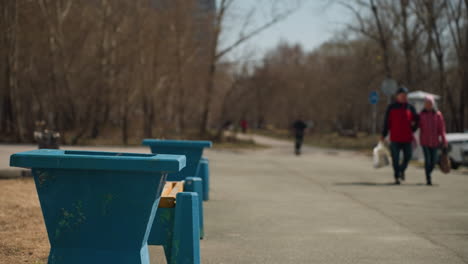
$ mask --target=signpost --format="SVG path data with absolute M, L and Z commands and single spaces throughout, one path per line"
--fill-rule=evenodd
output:
M 372 91 L 369 95 L 369 100 L 370 104 L 375 105 L 378 103 L 379 99 L 379 95 L 377 91 Z
M 372 91 L 369 95 L 369 102 L 372 106 L 372 133 L 375 134 L 376 134 L 377 126 L 377 104 L 379 101 L 379 95 L 377 91 Z
M 398 89 L 398 84 L 395 80 L 390 78 L 386 78 L 382 83 L 380 88 L 381 88 L 382 93 L 386 95 L 388 99 L 389 104 L 390 102 L 392 97 L 396 92 Z

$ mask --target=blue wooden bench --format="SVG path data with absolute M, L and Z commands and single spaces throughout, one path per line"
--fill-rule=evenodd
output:
M 149 264 L 149 256 L 147 242 L 151 230 L 168 172 L 177 172 L 185 167 L 185 157 L 178 155 L 164 155 L 121 153 L 53 150 L 42 149 L 15 154 L 10 157 L 10 166 L 31 168 L 42 210 L 51 247 L 48 264 L 100 264 L 104 263 L 121 264 Z M 193 194 L 182 194 L 180 204 L 197 204 Z M 189 205 L 179 207 L 184 209 Z
M 156 216 L 148 241 L 148 245 L 158 245 L 163 246 L 166 257 L 167 263 L 171 264 L 186 263 L 196 264 L 200 263 L 200 245 L 199 220 L 199 198 L 197 193 L 192 190 L 191 186 L 184 190 L 184 182 L 167 182 L 163 191 Z
M 200 226 L 200 238 L 204 238 L 204 230 L 203 207 L 202 200 L 209 195 L 204 193 L 209 191 L 209 167 L 207 159 L 202 160 L 202 156 L 204 148 L 208 148 L 212 146 L 212 142 L 208 141 L 169 140 L 150 139 L 144 139 L 141 145 L 149 146 L 153 154 L 167 154 L 184 155 L 187 159 L 187 163 L 185 168 L 179 172 L 169 174 L 168 180 L 173 181 L 180 181 L 185 180 L 189 177 L 193 177 L 192 181 L 201 181 L 201 189 L 199 194 L 200 206 L 200 218 L 199 222 Z M 196 177 L 197 175 L 202 177 Z
M 210 186 L 210 177 L 209 160 L 206 158 L 202 157 L 199 163 L 199 164 L 196 176 L 202 179 L 203 187 L 203 201 L 207 201 L 209 200 Z
M 198 173 L 199 173 L 200 161 L 207 163 L 207 158 L 204 162 L 202 159 L 203 149 L 212 147 L 212 141 L 201 141 L 179 140 L 146 139 L 142 141 L 142 145 L 149 146 L 153 154 L 164 154 L 185 155 L 187 159 L 186 167 L 179 172 L 171 173 L 170 172 L 168 180 L 173 181 L 179 181 L 183 180 L 187 177 L 199 177 L 203 179 L 206 176 L 199 176 Z

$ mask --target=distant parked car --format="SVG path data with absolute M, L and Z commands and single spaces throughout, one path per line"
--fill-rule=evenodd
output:
M 464 166 L 468 166 L 468 145 L 466 145 L 462 148 L 462 152 L 463 162 Z
M 448 133 L 447 136 L 447 140 L 449 144 L 449 152 L 451 163 L 453 169 L 458 169 L 461 165 L 468 166 L 468 133 Z

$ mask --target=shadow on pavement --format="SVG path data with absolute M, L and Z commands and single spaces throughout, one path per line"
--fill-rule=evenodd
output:
M 338 186 L 367 186 L 376 187 L 395 186 L 426 186 L 426 184 L 424 183 L 404 183 L 404 181 L 401 185 L 397 185 L 393 182 L 386 183 L 366 182 L 349 182 L 347 183 L 336 183 L 333 185 Z M 439 186 L 436 184 L 432 185 L 435 186 Z

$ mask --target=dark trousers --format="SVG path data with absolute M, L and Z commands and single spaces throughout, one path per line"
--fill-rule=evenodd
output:
M 302 147 L 304 137 L 301 135 L 296 135 L 295 140 L 295 152 L 296 154 L 300 154 L 301 150 L 301 145 Z
M 425 168 L 426 178 L 428 182 L 431 182 L 431 174 L 434 169 L 436 164 L 438 160 L 438 152 L 437 154 L 438 148 L 424 147 L 423 148 L 425 164 Z
M 412 145 L 411 143 L 407 143 L 391 142 L 390 146 L 392 158 L 392 162 L 394 171 L 394 176 L 395 178 L 399 178 L 402 172 L 403 174 L 406 169 L 407 169 L 410 159 L 411 161 L 412 155 Z M 400 152 L 403 151 L 403 161 L 400 165 Z

